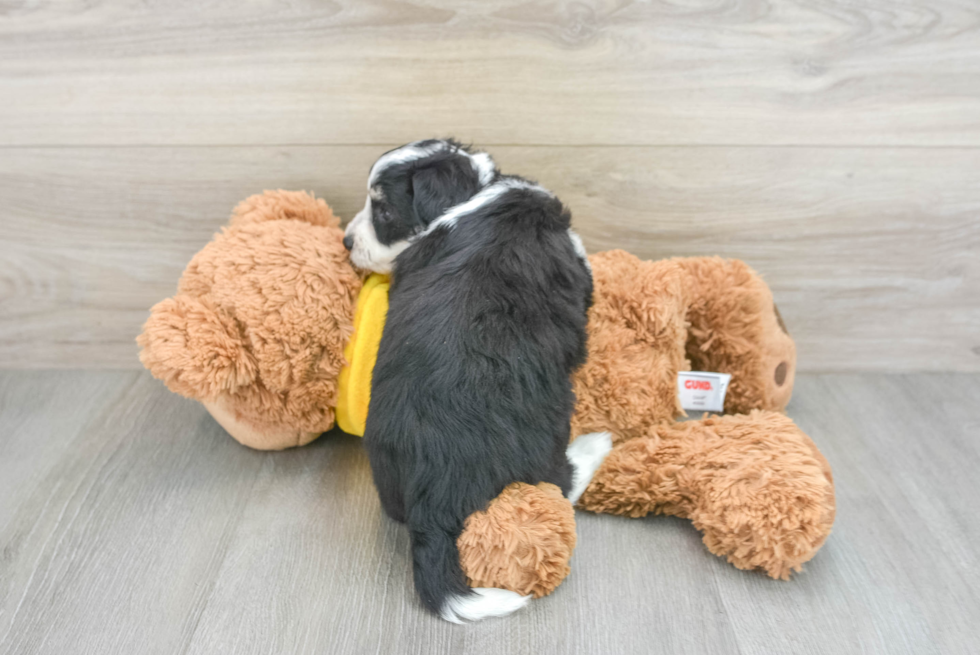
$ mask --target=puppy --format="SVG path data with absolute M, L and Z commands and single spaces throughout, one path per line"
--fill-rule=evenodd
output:
M 348 225 L 344 241 L 357 267 L 392 274 L 388 313 L 374 374 L 364 441 L 384 512 L 410 529 L 415 587 L 425 606 L 448 621 L 460 622 L 507 614 L 523 606 L 529 598 L 501 589 L 470 589 L 460 565 L 456 543 L 468 515 L 483 509 L 511 482 L 554 483 L 574 502 L 610 448 L 608 433 L 581 437 L 569 448 L 570 418 L 575 404 L 570 375 L 586 357 L 586 321 L 592 293 L 591 272 L 580 241 L 570 230 L 570 214 L 550 192 L 524 179 L 501 175 L 487 154 L 470 152 L 452 141 L 430 140 L 413 143 L 385 154 L 371 169 L 365 207 Z

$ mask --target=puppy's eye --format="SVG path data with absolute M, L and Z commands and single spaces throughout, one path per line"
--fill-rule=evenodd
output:
M 374 216 L 375 220 L 382 222 L 387 222 L 393 218 L 393 214 L 390 208 L 385 206 L 376 206 L 374 209 Z

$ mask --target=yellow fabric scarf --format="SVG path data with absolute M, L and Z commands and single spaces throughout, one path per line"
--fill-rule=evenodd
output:
M 375 366 L 388 308 L 389 275 L 373 274 L 365 282 L 358 297 L 354 320 L 354 332 L 343 353 L 348 364 L 340 372 L 338 380 L 338 400 L 336 408 L 336 423 L 344 432 L 363 437 L 370 399 L 372 375 Z

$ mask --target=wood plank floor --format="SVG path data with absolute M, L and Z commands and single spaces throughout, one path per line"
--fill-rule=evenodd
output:
M 572 575 L 556 593 L 511 618 L 457 627 L 424 614 L 411 590 L 407 534 L 381 515 L 359 439 L 330 434 L 306 448 L 279 453 L 256 453 L 235 444 L 198 405 L 171 394 L 145 373 L 131 371 L 1 372 L 0 377 L 0 654 L 259 653 L 478 653 L 579 654 L 612 653 L 976 653 L 980 647 L 980 527 L 976 510 L 980 497 L 980 376 L 973 374 L 866 375 L 800 375 L 789 413 L 813 437 L 835 468 L 839 513 L 833 536 L 802 574 L 785 583 L 737 570 L 706 552 L 693 528 L 685 521 L 655 517 L 639 520 L 581 514 Z

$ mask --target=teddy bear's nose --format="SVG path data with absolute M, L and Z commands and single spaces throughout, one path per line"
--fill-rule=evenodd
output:
M 354 240 L 352 236 L 348 235 L 343 238 L 343 245 L 348 251 L 352 250 L 354 244 Z

